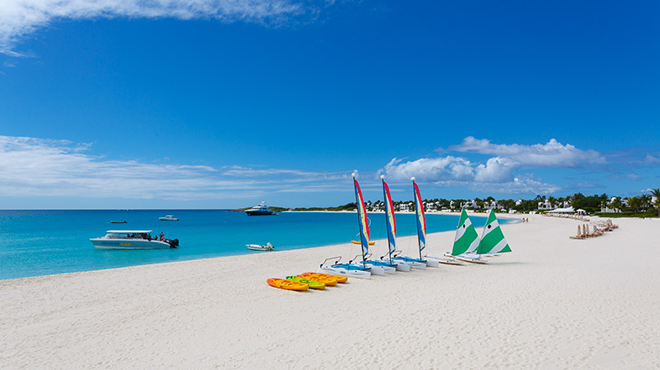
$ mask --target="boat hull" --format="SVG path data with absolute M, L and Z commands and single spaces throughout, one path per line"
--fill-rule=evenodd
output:
M 352 277 L 364 279 L 370 279 L 371 275 L 371 271 L 353 269 L 349 269 L 344 267 L 330 266 L 323 266 L 319 268 L 319 273 L 329 274 L 331 275 Z
M 396 257 L 392 260 L 403 262 L 409 264 L 412 268 L 421 269 L 426 269 L 427 265 L 425 262 L 414 260 L 410 258 L 404 257 Z
M 408 263 L 401 261 L 395 261 L 397 260 L 392 261 L 388 258 L 384 258 L 383 261 L 384 262 L 391 265 L 394 265 L 397 271 L 402 271 L 407 272 L 411 271 L 412 267 L 412 265 Z
M 90 240 L 95 247 L 99 249 L 131 250 L 163 249 L 169 249 L 171 248 L 170 244 L 155 240 L 147 241 L 149 240 L 132 240 L 128 239 L 124 240 L 118 239 L 114 239 L 94 238 Z
M 461 261 L 477 264 L 486 264 L 487 262 L 486 260 L 482 259 L 481 259 L 479 255 L 474 256 L 464 255 L 458 255 L 454 257 Z
M 388 264 L 382 261 L 365 261 L 364 264 L 371 269 L 378 268 L 378 269 L 382 269 L 384 273 L 389 274 L 395 274 L 396 270 L 397 270 L 395 265 Z
M 246 211 L 246 214 L 249 216 L 259 216 L 272 215 L 275 213 L 271 211 Z
M 434 260 L 441 264 L 452 265 L 463 265 L 463 263 L 462 262 L 452 258 L 442 258 L 438 257 L 426 256 L 425 258 L 428 260 Z
M 274 249 L 275 248 L 266 246 L 250 244 L 245 246 L 247 247 L 247 248 L 254 251 L 273 251 Z

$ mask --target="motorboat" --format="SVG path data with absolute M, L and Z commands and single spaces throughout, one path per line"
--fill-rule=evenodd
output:
M 263 215 L 274 215 L 275 213 L 271 211 L 267 205 L 266 205 L 264 200 L 260 204 L 253 207 L 245 211 L 246 212 L 248 216 Z
M 247 244 L 246 247 L 251 250 L 258 251 L 270 251 L 274 250 L 274 248 L 269 241 L 266 245 L 251 244 Z
M 123 223 L 127 223 L 127 221 L 123 220 L 114 220 L 110 221 L 110 223 L 117 224 Z
M 148 249 L 167 249 L 179 247 L 179 239 L 164 239 L 164 241 L 160 241 L 156 236 L 150 238 L 150 233 L 154 230 L 107 230 L 105 236 L 89 239 L 95 247 L 101 249 L 116 249 L 125 250 Z
M 173 215 L 167 215 L 163 217 L 159 217 L 159 220 L 162 221 L 179 221 L 179 219 L 174 217 Z

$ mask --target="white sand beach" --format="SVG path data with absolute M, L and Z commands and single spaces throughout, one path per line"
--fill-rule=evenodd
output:
M 40 277 L 0 281 L 0 369 L 399 369 L 660 369 L 660 261 L 659 220 L 615 219 L 620 228 L 594 239 L 570 240 L 579 221 L 530 215 L 530 222 L 502 226 L 513 252 L 494 259 L 487 265 L 443 266 L 365 280 L 350 279 L 347 284 L 320 291 L 292 292 L 269 287 L 265 279 L 316 270 L 323 258 L 357 251 L 351 244 L 344 245 Z M 429 235 L 429 255 L 440 256 L 451 247 L 454 232 Z M 404 240 L 401 244 L 407 249 L 416 243 Z

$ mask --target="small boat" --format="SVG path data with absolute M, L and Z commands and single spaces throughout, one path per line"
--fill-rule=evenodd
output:
M 347 263 L 340 263 L 341 256 L 328 258 L 321 263 L 319 271 L 325 273 L 333 275 L 354 277 L 368 279 L 373 275 L 383 275 L 386 273 L 394 273 L 396 270 L 394 266 L 388 266 L 385 264 L 379 264 L 375 261 L 369 261 L 369 228 L 367 214 L 362 195 L 359 185 L 355 177 L 356 173 L 352 173 L 356 198 L 358 222 L 360 234 L 360 244 L 362 249 L 361 260 L 354 263 L 352 260 Z M 328 261 L 335 261 L 329 265 Z
M 503 253 L 512 252 L 501 230 L 495 214 L 491 209 L 480 240 L 477 234 L 467 215 L 462 213 L 452 253 L 456 259 L 466 262 L 478 264 L 486 264 L 487 260 L 483 257 L 495 257 Z M 461 253 L 465 248 L 469 243 L 469 246 L 465 252 Z M 461 233 L 464 228 L 467 231 Z M 463 240 L 467 238 L 467 242 Z
M 297 276 L 287 276 L 286 278 L 287 280 L 294 281 L 306 284 L 312 289 L 317 289 L 322 290 L 326 287 L 325 283 L 310 279 L 307 279 L 303 277 Z
M 289 290 L 300 291 L 304 291 L 308 289 L 309 285 L 304 283 L 288 280 L 276 278 L 270 278 L 272 279 L 267 279 L 267 283 L 272 286 L 278 288 Z
M 275 213 L 271 211 L 267 205 L 266 206 L 265 201 L 263 201 L 258 205 L 254 206 L 251 208 L 245 211 L 248 216 L 265 215 L 275 215 Z
M 307 272 L 297 275 L 310 280 L 317 281 L 323 283 L 327 286 L 334 286 L 338 283 L 345 283 L 347 279 L 346 277 L 342 277 L 324 274 Z
M 411 178 L 413 186 L 413 192 L 415 203 L 416 222 L 417 226 L 418 246 L 419 258 L 405 256 L 391 255 L 390 259 L 394 261 L 399 261 L 410 264 L 414 268 L 424 269 L 427 267 L 439 267 L 439 261 L 435 259 L 428 259 L 423 256 L 423 252 L 426 247 L 426 223 L 422 199 L 414 177 Z
M 161 241 L 157 239 L 157 237 L 150 238 L 150 234 L 153 230 L 107 230 L 105 236 L 89 239 L 96 248 L 103 249 L 138 250 L 139 249 L 165 249 L 176 248 L 179 244 L 179 240 L 177 239 Z
M 350 241 L 354 244 L 360 245 L 361 243 L 361 241 L 352 240 Z M 375 245 L 375 242 L 373 241 L 369 241 L 369 245 Z
M 275 249 L 274 248 L 269 241 L 266 245 L 251 244 L 247 244 L 246 247 L 251 250 L 258 251 L 272 251 Z
M 159 217 L 159 220 L 162 221 L 179 221 L 179 219 L 174 217 L 173 215 L 167 215 L 163 217 Z
M 121 224 L 126 223 L 128 222 L 124 220 L 116 221 L 112 220 L 114 221 L 110 221 L 110 223 L 117 224 Z

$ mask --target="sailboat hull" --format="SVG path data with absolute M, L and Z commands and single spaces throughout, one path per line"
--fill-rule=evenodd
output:
M 481 259 L 479 255 L 472 256 L 468 255 L 456 255 L 455 258 L 462 261 L 477 264 L 486 264 L 487 262 L 486 260 L 482 259 Z
M 397 257 L 393 258 L 394 261 L 398 261 L 409 264 L 412 268 L 421 269 L 426 269 L 427 265 L 425 262 L 423 262 L 415 260 L 405 257 Z
M 428 267 L 439 267 L 439 261 L 432 259 L 426 259 L 424 260 Z
M 406 272 L 411 271 L 412 266 L 408 263 L 401 261 L 397 261 L 395 260 L 393 261 L 388 258 L 386 258 L 382 261 L 390 265 L 394 265 L 397 271 L 402 271 Z
M 349 269 L 349 268 L 334 266 L 322 266 L 318 272 L 321 273 L 333 275 L 338 276 L 344 276 L 365 279 L 370 279 L 371 275 L 371 272 L 366 270 Z
M 441 264 L 452 265 L 462 265 L 463 263 L 459 261 L 452 258 L 444 258 L 427 256 L 425 258 L 428 260 L 435 260 L 439 263 Z
M 387 274 L 395 274 L 396 270 L 396 266 L 390 265 L 383 261 L 366 261 L 363 263 L 371 269 L 377 268 L 379 269 L 383 269 L 383 272 Z

